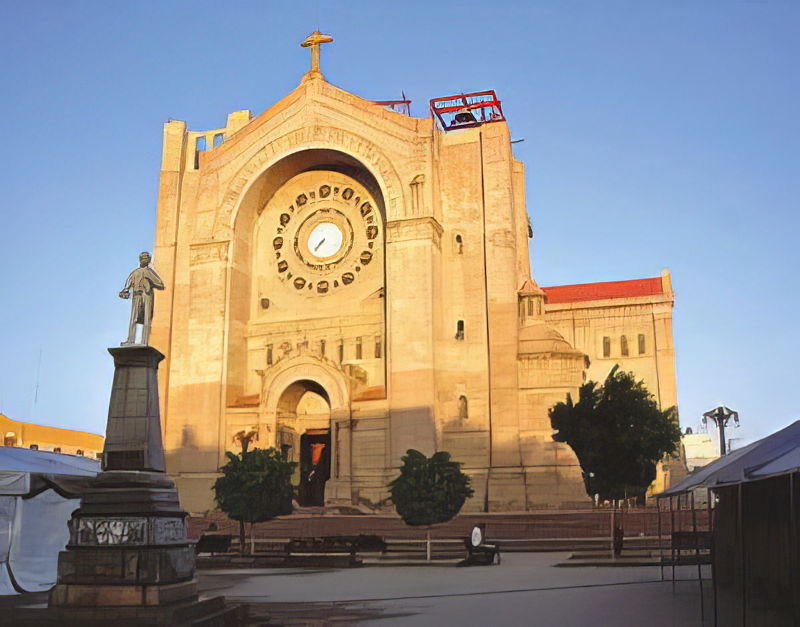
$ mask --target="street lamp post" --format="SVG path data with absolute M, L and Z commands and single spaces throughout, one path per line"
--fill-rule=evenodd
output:
M 732 418 L 738 428 L 739 422 L 738 412 L 730 409 L 724 406 L 720 406 L 716 408 L 708 411 L 703 414 L 703 424 L 705 425 L 709 419 L 717 426 L 719 434 L 720 444 L 720 456 L 725 456 L 726 452 L 725 427 Z

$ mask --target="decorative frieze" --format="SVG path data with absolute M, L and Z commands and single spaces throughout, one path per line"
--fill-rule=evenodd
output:
M 194 266 L 206 263 L 227 262 L 229 243 L 228 241 L 221 241 L 217 242 L 212 242 L 190 245 L 190 264 Z
M 188 543 L 185 523 L 183 518 L 131 516 L 109 517 L 82 517 L 70 520 L 71 544 L 82 546 L 133 546 L 183 544 Z

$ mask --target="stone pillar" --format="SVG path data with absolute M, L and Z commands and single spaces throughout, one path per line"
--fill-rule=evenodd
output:
M 115 373 L 110 402 L 102 472 L 95 477 L 70 521 L 70 542 L 59 556 L 57 585 L 50 591 L 50 608 L 71 608 L 135 606 L 159 606 L 196 599 L 195 562 L 194 548 L 187 536 L 185 519 L 188 514 L 181 509 L 174 483 L 164 474 L 164 456 L 159 419 L 157 368 L 164 355 L 150 346 L 135 345 L 109 349 L 115 360 Z
M 158 384 L 157 373 L 158 365 L 165 356 L 150 346 L 134 345 L 108 349 L 114 358 L 115 370 L 110 403 L 102 465 L 104 471 L 127 470 L 165 472 L 164 453 L 160 425 Z

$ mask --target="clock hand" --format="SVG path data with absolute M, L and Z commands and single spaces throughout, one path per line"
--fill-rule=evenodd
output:
M 323 237 L 314 249 L 314 251 L 315 253 L 324 242 L 325 240 L 325 238 Z

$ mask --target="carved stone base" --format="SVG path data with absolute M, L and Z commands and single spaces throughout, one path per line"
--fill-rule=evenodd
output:
M 50 594 L 50 607 L 74 607 L 145 606 L 167 604 L 196 598 L 196 586 L 194 582 L 195 560 L 194 548 L 186 533 L 185 512 L 181 509 L 173 482 L 162 473 L 143 471 L 107 471 L 101 473 L 92 481 L 79 509 L 74 512 L 70 521 L 70 541 L 66 550 L 59 553 L 58 584 Z

